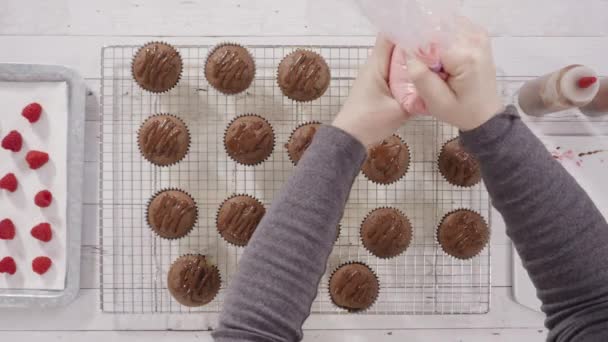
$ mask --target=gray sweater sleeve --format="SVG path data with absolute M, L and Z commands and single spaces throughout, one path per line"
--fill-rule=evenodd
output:
M 590 198 L 567 172 L 550 154 L 541 142 L 521 121 L 514 107 L 509 107 L 505 113 L 497 116 L 476 130 L 461 133 L 461 139 L 466 148 L 476 156 L 480 162 L 483 178 L 496 208 L 502 214 L 507 226 L 507 233 L 512 240 L 523 261 L 524 265 L 537 289 L 537 293 L 543 304 L 542 309 L 547 315 L 546 325 L 550 330 L 548 341 L 608 341 L 608 225 Z
M 346 133 L 334 127 L 324 126 L 318 130 L 311 145 L 286 184 L 274 199 L 272 205 L 258 227 L 240 259 L 239 268 L 227 293 L 219 326 L 213 334 L 216 341 L 299 341 L 302 337 L 302 325 L 308 316 L 337 233 L 337 228 L 353 183 L 366 156 L 366 151 L 362 144 Z

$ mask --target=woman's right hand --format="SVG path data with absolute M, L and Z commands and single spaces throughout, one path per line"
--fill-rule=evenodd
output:
M 419 94 L 424 100 L 429 112 L 438 119 L 453 125 L 464 131 L 472 130 L 482 125 L 504 109 L 504 105 L 498 93 L 495 68 L 490 40 L 486 32 L 472 23 L 467 19 L 461 18 L 457 36 L 451 47 L 440 54 L 444 69 L 450 75 L 446 81 L 442 80 L 439 76 L 418 60 L 409 56 L 407 65 L 411 80 L 416 87 Z

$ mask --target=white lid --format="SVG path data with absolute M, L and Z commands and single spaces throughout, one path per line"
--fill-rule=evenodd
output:
M 584 77 L 597 77 L 597 73 L 591 68 L 584 66 L 576 66 L 565 73 L 561 81 L 561 89 L 564 96 L 577 105 L 584 105 L 592 101 L 599 91 L 600 84 L 599 80 L 595 83 L 587 88 L 581 88 L 577 85 L 579 80 Z

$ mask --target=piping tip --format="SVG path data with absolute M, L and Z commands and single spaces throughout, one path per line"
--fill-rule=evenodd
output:
M 584 89 L 586 89 L 590 87 L 598 81 L 597 77 L 581 77 L 578 81 L 577 83 L 579 88 Z

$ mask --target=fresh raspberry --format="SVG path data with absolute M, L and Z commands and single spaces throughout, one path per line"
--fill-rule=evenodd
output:
M 52 233 L 51 226 L 50 224 L 45 222 L 46 223 L 41 223 L 32 228 L 31 233 L 32 236 L 37 239 L 44 242 L 48 242 L 51 241 L 52 237 Z
M 40 256 L 33 259 L 32 264 L 32 268 L 34 272 L 39 274 L 42 275 L 48 271 L 52 264 L 52 260 L 49 258 L 44 256 Z
M 51 192 L 47 190 L 42 190 L 35 195 L 34 201 L 36 205 L 42 208 L 44 208 L 49 207 L 52 202 L 53 197 Z
M 21 135 L 18 131 L 14 130 L 10 131 L 8 135 L 2 140 L 1 146 L 5 149 L 10 150 L 14 152 L 18 152 L 21 150 L 23 143 L 23 139 Z
M 22 116 L 24 116 L 30 123 L 34 123 L 38 121 L 42 113 L 42 109 L 41 105 L 35 102 L 31 103 L 25 107 L 22 111 Z
M 47 153 L 39 151 L 33 150 L 28 152 L 26 156 L 26 160 L 29 165 L 30 168 L 35 170 L 40 168 L 46 164 L 49 160 L 49 156 Z
M 6 257 L 1 260 L 0 261 L 0 273 L 7 273 L 11 275 L 15 274 L 17 269 L 16 263 L 12 257 Z
M 11 192 L 15 192 L 18 186 L 18 182 L 15 175 L 13 173 L 9 173 L 4 176 L 4 177 L 0 179 L 0 189 L 4 189 L 9 191 Z
M 10 219 L 5 219 L 1 221 L 0 222 L 0 240 L 13 240 L 15 236 L 15 227 L 13 223 Z

